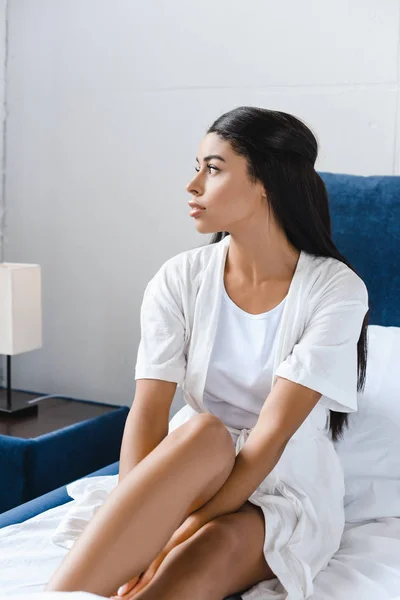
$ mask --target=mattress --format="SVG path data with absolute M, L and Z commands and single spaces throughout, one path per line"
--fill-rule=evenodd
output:
M 385 518 L 374 520 L 346 524 L 340 548 L 328 565 L 314 580 L 314 592 L 310 600 L 400 600 L 400 518 Z M 44 587 L 68 550 L 53 543 L 52 539 L 61 522 L 77 501 L 73 500 L 65 504 L 51 508 L 23 522 L 0 529 L 0 599 L 53 600 L 67 598 L 78 600 L 103 597 L 83 592 L 43 592 Z

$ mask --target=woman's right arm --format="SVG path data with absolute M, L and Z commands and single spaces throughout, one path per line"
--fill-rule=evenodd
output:
M 137 379 L 135 396 L 125 424 L 120 454 L 119 476 L 118 483 L 122 481 L 126 474 L 153 450 L 168 434 L 168 429 L 170 408 L 176 391 L 177 383 L 163 380 L 151 379 Z

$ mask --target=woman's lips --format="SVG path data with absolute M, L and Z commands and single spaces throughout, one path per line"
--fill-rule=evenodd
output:
M 206 209 L 200 208 L 193 208 L 195 209 L 191 209 L 190 214 L 191 217 L 197 217 Z

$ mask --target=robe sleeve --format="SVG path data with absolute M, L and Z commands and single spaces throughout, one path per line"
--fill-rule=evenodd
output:
M 140 317 L 141 337 L 138 349 L 135 371 L 135 379 L 148 378 L 164 380 L 180 384 L 184 380 L 186 372 L 185 337 L 185 321 L 181 299 L 181 284 L 175 264 L 170 260 L 163 265 L 149 282 L 145 289 L 141 306 Z
M 357 355 L 357 343 L 359 339 L 365 314 L 368 310 L 368 291 L 362 279 L 350 268 L 337 272 L 324 286 L 315 302 L 310 303 L 310 313 L 303 334 L 289 355 L 277 368 L 276 375 L 308 387 L 323 394 L 318 403 L 331 410 L 339 412 L 353 412 L 357 410 L 357 380 L 358 376 Z

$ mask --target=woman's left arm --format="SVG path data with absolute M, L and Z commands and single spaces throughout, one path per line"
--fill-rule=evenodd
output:
M 315 406 L 321 397 L 321 393 L 299 384 L 283 378 L 278 377 L 274 387 L 264 403 L 257 422 L 236 458 L 234 466 L 228 478 L 218 492 L 202 507 L 197 511 L 201 516 L 203 521 L 207 522 L 219 516 L 237 511 L 247 500 L 278 462 L 288 442 Z

